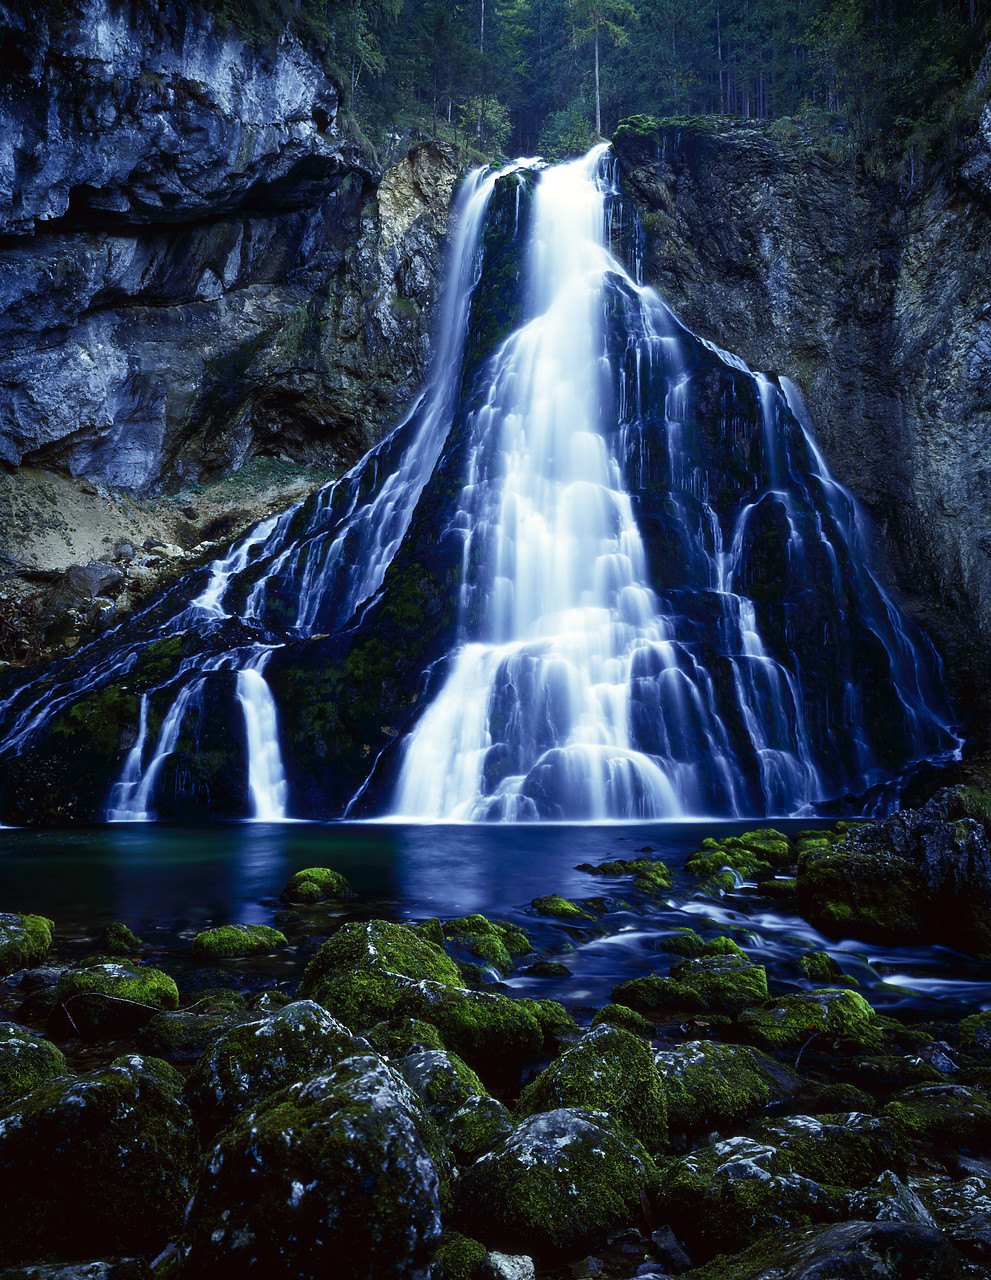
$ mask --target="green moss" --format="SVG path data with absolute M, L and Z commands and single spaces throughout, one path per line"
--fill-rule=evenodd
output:
M 235 924 L 222 926 L 196 934 L 192 944 L 192 954 L 194 958 L 212 960 L 243 957 L 268 954 L 288 946 L 288 940 L 282 932 L 267 926 Z
M 399 1015 L 423 1016 L 424 994 L 416 984 L 426 981 L 456 988 L 462 983 L 455 963 L 439 948 L 409 927 L 378 920 L 368 922 L 346 924 L 326 942 L 307 967 L 299 989 L 299 998 L 316 1000 L 354 1029 L 364 1028 Z
M 705 955 L 697 959 L 688 959 L 678 962 L 671 971 L 671 980 L 697 994 L 706 1009 L 730 1011 L 762 1005 L 768 998 L 766 969 L 762 966 L 753 964 L 730 939 L 721 939 L 709 944 L 725 948 L 721 954 Z
M 944 1083 L 918 1086 L 901 1091 L 884 1107 L 884 1115 L 890 1117 L 906 1134 L 945 1149 L 985 1152 L 991 1139 L 991 1100 L 983 1092 L 958 1085 Z
M 636 859 L 607 861 L 596 865 L 585 863 L 579 865 L 576 869 L 592 875 L 610 877 L 634 877 L 634 887 L 646 894 L 659 896 L 672 885 L 671 873 L 664 863 L 642 857 Z
M 847 1082 L 838 1082 L 827 1085 L 815 1098 L 818 1111 L 827 1113 L 858 1112 L 870 1115 L 875 1109 L 877 1105 L 871 1096 L 854 1085 Z
M 650 1049 L 640 1037 L 621 1027 L 600 1025 L 570 1048 L 527 1086 L 517 1104 L 518 1115 L 523 1116 L 564 1107 L 607 1112 L 613 1120 L 652 1151 L 658 1150 L 667 1140 L 667 1114 L 664 1087 Z
M 912 1156 L 911 1144 L 891 1118 L 849 1114 L 842 1115 L 798 1116 L 787 1117 L 760 1125 L 753 1132 L 757 1140 L 769 1143 L 785 1156 L 792 1171 L 823 1185 L 856 1189 L 866 1186 L 885 1170 L 890 1170 L 902 1177 L 906 1175 Z
M 126 956 L 135 954 L 143 945 L 142 940 L 130 930 L 128 926 L 122 922 L 114 921 L 107 926 L 100 938 L 98 945 L 103 953 L 112 956 Z
M 493 922 L 478 914 L 447 921 L 443 927 L 443 933 L 446 938 L 466 948 L 470 954 L 484 960 L 504 976 L 509 975 L 514 963 L 513 957 L 528 954 L 532 949 L 532 944 L 524 931 L 516 926 Z
M 352 892 L 349 883 L 343 875 L 331 869 L 322 867 L 310 867 L 295 873 L 289 881 L 282 895 L 282 899 L 293 902 L 317 902 L 335 898 L 345 898 L 351 896 Z
M 366 1032 L 366 1039 L 378 1053 L 389 1058 L 401 1058 L 408 1053 L 432 1049 L 441 1050 L 444 1046 L 437 1028 L 431 1024 L 418 1019 L 407 1017 L 379 1023 Z
M 611 999 L 617 1004 L 652 1010 L 665 1009 L 677 1009 L 691 1011 L 702 1011 L 707 1007 L 704 999 L 697 991 L 683 984 L 651 974 L 625 981 L 612 988 Z
M 56 1001 L 64 1006 L 76 996 L 86 994 L 97 994 L 154 1006 L 163 1009 L 176 1009 L 180 1000 L 176 982 L 167 974 L 151 967 L 140 966 L 125 960 L 107 961 L 97 960 L 81 967 L 61 973 L 56 986 Z
M 544 1036 L 543 1049 L 556 1049 L 561 1042 L 566 1041 L 578 1034 L 579 1027 L 573 1018 L 559 1002 L 548 999 L 526 999 L 517 1002 L 535 1018 Z
M 591 1025 L 594 1027 L 603 1024 L 621 1027 L 642 1036 L 651 1037 L 656 1033 L 656 1026 L 642 1015 L 630 1008 L 619 1004 L 608 1004 L 594 1015 Z
M 739 1030 L 750 1040 L 775 1049 L 795 1048 L 814 1043 L 819 1050 L 836 1045 L 845 1045 L 870 1050 L 880 1047 L 882 1037 L 876 1025 L 871 1007 L 863 997 L 853 991 L 828 989 L 786 996 L 773 1001 L 766 1009 L 743 1012 L 738 1021 Z
M 64 1055 L 55 1045 L 14 1023 L 0 1022 L 0 1110 L 15 1099 L 29 1093 L 41 1082 L 68 1073 Z
M 513 1128 L 512 1120 L 506 1107 L 495 1099 L 486 1095 L 473 1095 L 448 1117 L 444 1130 L 445 1136 L 459 1164 L 470 1165 L 497 1145 Z
M 183 1009 L 161 1013 L 152 1018 L 138 1033 L 137 1046 L 141 1052 L 157 1055 L 171 1062 L 194 1063 L 223 1035 L 234 1025 L 245 1020 L 245 1015 L 227 1011 L 211 1013 L 198 1013 Z
M 436 1262 L 439 1268 L 439 1280 L 477 1280 L 487 1253 L 486 1246 L 471 1238 L 452 1231 L 446 1231 L 442 1237 L 436 1253 Z
M 722 936 L 710 940 L 704 944 L 701 953 L 702 957 L 734 956 L 747 961 L 746 953 L 734 940 L 726 936 Z
M 991 1011 L 984 1011 L 967 1017 L 960 1022 L 959 1037 L 959 1044 L 962 1051 L 983 1058 L 991 1056 Z
M 723 1128 L 757 1114 L 772 1098 L 772 1078 L 760 1065 L 752 1052 L 743 1047 L 723 1045 L 708 1041 L 693 1041 L 668 1049 L 655 1051 L 655 1062 L 662 1076 L 668 1103 L 668 1119 L 673 1132 L 704 1132 Z
M 596 916 L 579 903 L 556 894 L 546 896 L 533 899 L 530 905 L 541 914 L 553 916 L 565 920 L 593 920 Z
M 832 985 L 859 986 L 857 979 L 845 974 L 836 960 L 825 952 L 809 952 L 799 957 L 799 965 L 806 977 L 815 982 Z
M 693 928 L 678 928 L 673 933 L 663 936 L 657 944 L 658 951 L 677 955 L 688 958 L 695 958 L 701 956 L 706 942 Z
M 449 1117 L 471 1097 L 486 1095 L 487 1091 L 478 1076 L 456 1054 L 439 1050 L 427 1050 L 405 1056 L 397 1064 L 397 1069 L 424 1104 L 435 1121 L 445 1126 Z
M 0 976 L 38 963 L 44 958 L 51 946 L 54 922 L 44 917 L 30 914 L 0 913 Z
M 436 1001 L 423 1008 L 421 1016 L 437 1026 L 444 1044 L 465 1060 L 487 1082 L 500 1083 L 502 1072 L 518 1067 L 539 1053 L 545 1042 L 544 1029 L 531 1007 L 535 1002 L 518 1001 L 494 994 L 453 989 L 444 992 Z

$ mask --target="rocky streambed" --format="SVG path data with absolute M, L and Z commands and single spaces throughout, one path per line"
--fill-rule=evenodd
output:
M 991 1262 L 991 1016 L 977 996 L 991 953 L 991 795 L 959 787 L 883 822 L 785 833 L 770 829 L 705 841 L 677 868 L 643 850 L 578 867 L 595 891 L 579 898 L 550 891 L 501 921 L 478 914 L 397 922 L 330 868 L 308 867 L 272 888 L 267 924 L 218 924 L 167 950 L 115 922 L 95 938 L 37 915 L 0 916 L 0 1186 L 6 1210 L 0 1278 L 276 1276 L 528 1277 L 567 1280 L 685 1275 L 705 1280 L 987 1276 Z M 971 976 L 971 998 L 892 1000 L 879 957 L 926 945 L 950 957 Z M 597 956 L 649 932 L 652 942 L 609 988 L 588 978 Z M 782 919 L 810 919 L 822 933 L 794 933 L 787 958 L 773 962 L 760 922 L 771 909 Z

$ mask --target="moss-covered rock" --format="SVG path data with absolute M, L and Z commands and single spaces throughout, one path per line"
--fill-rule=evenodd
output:
M 307 967 L 298 992 L 300 999 L 314 999 L 356 1031 L 396 1016 L 417 1015 L 417 1008 L 424 1003 L 425 991 L 421 983 L 460 988 L 461 978 L 456 965 L 442 950 L 409 927 L 378 920 L 346 924 L 325 943 Z
M 13 972 L 19 969 L 36 965 L 46 956 L 51 945 L 54 922 L 44 917 L 30 914 L 0 913 L 0 976 Z
M 787 837 L 772 829 L 765 829 L 721 839 L 707 838 L 699 849 L 689 856 L 685 863 L 685 871 L 703 880 L 708 891 L 730 890 L 741 877 L 761 880 L 772 875 L 774 869 L 788 866 L 792 860 L 793 854 Z
M 724 1045 L 709 1041 L 691 1041 L 674 1048 L 654 1051 L 655 1063 L 662 1076 L 668 1104 L 668 1122 L 673 1132 L 704 1132 L 736 1124 L 759 1113 L 770 1101 L 774 1092 L 773 1080 L 751 1051 L 741 1046 Z
M 487 1092 L 478 1077 L 457 1055 L 437 1050 L 427 1050 L 422 1052 L 407 1055 L 396 1064 L 396 1068 L 436 1122 L 444 1128 L 450 1116 L 472 1096 L 483 1095 Z
M 210 1152 L 188 1212 L 179 1250 L 179 1274 L 189 1280 L 211 1274 L 217 1278 L 291 1276 L 315 1280 L 332 1268 L 335 1274 L 398 1280 L 425 1280 L 441 1232 L 439 1175 L 431 1150 L 437 1135 L 414 1095 L 386 1064 L 368 1055 L 346 1058 L 329 1071 L 273 1095 L 229 1128 Z
M 531 906 L 538 914 L 552 916 L 567 921 L 593 920 L 597 918 L 594 913 L 580 903 L 557 894 L 553 894 L 532 899 Z
M 564 1108 L 607 1112 L 616 1123 L 651 1151 L 658 1151 L 667 1141 L 667 1114 L 664 1087 L 649 1046 L 631 1031 L 616 1026 L 600 1025 L 592 1030 L 527 1085 L 517 1104 L 518 1115 L 523 1116 Z
M 677 1227 L 693 1258 L 708 1260 L 721 1253 L 735 1253 L 762 1236 L 835 1219 L 843 1202 L 840 1192 L 792 1171 L 789 1160 L 773 1146 L 748 1137 L 733 1137 L 668 1164 L 661 1173 L 661 1209 Z
M 184 1009 L 157 1014 L 138 1031 L 137 1046 L 140 1052 L 157 1056 L 174 1063 L 195 1063 L 218 1039 L 232 1028 L 248 1019 L 248 1014 L 225 1011 L 217 1013 L 202 1013 Z
M 847 1113 L 842 1115 L 792 1116 L 764 1122 L 752 1131 L 759 1140 L 773 1146 L 786 1157 L 792 1171 L 823 1184 L 847 1188 L 860 1188 L 872 1181 L 886 1169 L 904 1177 L 910 1163 L 911 1143 L 890 1118 Z
M 342 899 L 352 896 L 351 885 L 342 874 L 329 868 L 321 867 L 310 867 L 295 873 L 290 879 L 281 896 L 285 902 L 315 903 L 331 899 Z
M 588 863 L 579 864 L 576 869 L 592 875 L 613 878 L 632 878 L 634 887 L 642 893 L 656 897 L 661 896 L 671 887 L 672 879 L 670 871 L 663 862 L 643 857 L 635 859 L 624 859 L 608 861 L 595 865 Z
M 136 955 L 141 949 L 144 943 L 124 922 L 114 921 L 106 926 L 98 941 L 98 947 L 103 954 L 115 957 Z
M 193 938 L 192 951 L 194 958 L 206 960 L 228 959 L 268 954 L 287 947 L 288 940 L 282 932 L 268 926 L 240 924 L 231 924 L 200 932 Z
M 532 944 L 525 931 L 516 926 L 491 921 L 478 913 L 445 922 L 443 926 L 444 937 L 464 947 L 469 953 L 486 962 L 504 976 L 508 975 L 514 966 L 514 958 L 527 954 L 532 951 Z
M 513 1122 L 509 1111 L 501 1102 L 487 1095 L 472 1095 L 448 1117 L 444 1133 L 457 1163 L 464 1165 L 471 1164 L 492 1149 L 513 1130 Z
M 534 1115 L 521 1122 L 498 1146 L 471 1166 L 456 1183 L 454 1202 L 455 1225 L 493 1247 L 560 1259 L 585 1249 L 639 1212 L 641 1191 L 649 1196 L 657 1184 L 657 1171 L 645 1148 L 617 1130 L 604 1113 L 564 1109 Z
M 974 1175 L 966 1178 L 952 1181 L 946 1179 L 919 1181 L 915 1188 L 926 1209 L 941 1228 L 950 1228 L 968 1221 L 978 1215 L 986 1217 L 991 1214 L 991 1176 Z
M 439 1270 L 439 1280 L 478 1280 L 487 1252 L 485 1246 L 478 1241 L 454 1231 L 445 1231 L 436 1253 L 436 1264 Z
M 785 996 L 773 1001 L 765 1009 L 745 1011 L 738 1020 L 739 1030 L 752 1042 L 775 1049 L 799 1048 L 807 1044 L 821 1049 L 830 1046 L 844 1046 L 869 1050 L 879 1048 L 883 1038 L 875 1023 L 873 1010 L 863 997 L 851 990 L 834 990 L 829 988 Z
M 544 1039 L 543 1046 L 544 1052 L 557 1052 L 564 1044 L 569 1043 L 580 1034 L 580 1028 L 571 1015 L 560 1002 L 547 999 L 534 999 L 526 998 L 518 1001 L 527 1012 L 531 1014 L 540 1026 Z
M 620 1027 L 642 1036 L 649 1037 L 654 1035 L 656 1031 L 655 1024 L 635 1010 L 623 1005 L 615 1004 L 608 1004 L 594 1015 L 591 1023 L 593 1027 L 604 1024 Z
M 408 1053 L 417 1053 L 429 1050 L 442 1050 L 444 1046 L 437 1028 L 431 1024 L 411 1017 L 379 1022 L 365 1033 L 365 1038 L 376 1052 L 387 1058 L 401 1058 Z
M 65 1056 L 53 1043 L 12 1022 L 0 1022 L 0 1108 L 28 1093 L 42 1082 L 67 1072 Z
M 55 990 L 55 1005 L 49 1024 L 51 1031 L 60 1034 L 72 1029 L 87 1038 L 137 1029 L 153 1017 L 155 1010 L 175 1010 L 180 1000 L 175 980 L 162 971 L 122 959 L 108 961 L 98 958 L 79 967 L 61 972 Z
M 870 1221 L 888 1221 L 912 1223 L 932 1228 L 936 1223 L 918 1195 L 890 1170 L 884 1170 L 875 1181 L 854 1193 L 848 1198 L 847 1212 L 850 1217 Z
M 547 1039 L 541 1007 L 545 1002 L 516 1000 L 493 993 L 452 989 L 448 988 L 430 993 L 430 1002 L 422 1004 L 420 1016 L 437 1027 L 445 1046 L 460 1056 L 491 1088 L 503 1084 L 506 1073 L 517 1074 L 524 1063 L 540 1053 Z
M 313 1001 L 298 1001 L 266 1018 L 241 1024 L 224 1032 L 201 1057 L 186 1081 L 185 1096 L 204 1133 L 212 1134 L 230 1124 L 249 1108 L 277 1091 L 331 1069 L 338 1061 L 355 1053 L 355 1043 L 350 1031 Z
M 978 1090 L 943 1082 L 939 1084 L 915 1086 L 901 1091 L 885 1106 L 884 1114 L 897 1123 L 906 1134 L 944 1149 L 985 1152 L 991 1142 L 991 1098 Z
M 702 955 L 705 944 L 703 937 L 692 928 L 678 928 L 660 938 L 657 943 L 657 950 L 687 958 L 696 958 Z
M 819 984 L 855 986 L 860 985 L 856 979 L 844 973 L 838 962 L 826 952 L 808 952 L 799 957 L 799 966 L 807 978 Z
M 991 1059 L 991 1011 L 984 1011 L 962 1019 L 959 1029 L 959 1045 L 961 1050 L 982 1060 Z
M 0 1112 L 0 1196 L 4 1205 L 4 1228 L 0 1235 L 0 1264 L 156 1253 L 178 1229 L 194 1178 L 198 1155 L 193 1117 L 177 1096 L 181 1081 L 167 1064 L 133 1057 L 120 1059 L 89 1077 L 51 1079 Z

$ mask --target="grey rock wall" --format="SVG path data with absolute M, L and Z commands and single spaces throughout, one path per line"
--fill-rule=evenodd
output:
M 415 175 L 401 232 L 388 226 L 395 175 L 382 188 L 376 163 L 338 128 L 338 88 L 315 53 L 287 35 L 275 50 L 256 49 L 179 2 L 150 6 L 79 0 L 55 29 L 0 3 L 0 50 L 6 70 L 0 84 L 0 460 L 12 467 L 24 462 L 146 493 L 229 471 L 259 449 L 326 465 L 346 464 L 378 437 L 422 373 L 446 211 L 457 168 L 452 154 L 432 148 L 397 167 Z
M 916 170 L 910 162 L 882 178 L 827 153 L 811 139 L 767 124 L 700 121 L 655 129 L 623 129 L 615 141 L 623 174 L 642 212 L 647 236 L 645 272 L 684 322 L 704 337 L 741 355 L 753 368 L 793 378 L 804 394 L 814 432 L 834 472 L 864 501 L 878 531 L 877 548 L 904 604 L 928 625 L 950 660 L 952 680 L 967 709 L 986 721 L 991 701 L 991 260 L 991 111 L 985 107 L 975 134 L 953 161 Z

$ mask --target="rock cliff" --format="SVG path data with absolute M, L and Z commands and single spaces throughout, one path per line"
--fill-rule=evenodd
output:
M 987 659 L 991 645 L 991 265 L 991 105 L 984 106 L 973 134 L 953 160 L 916 167 L 912 159 L 880 176 L 831 153 L 795 127 L 718 119 L 651 122 L 638 118 L 621 128 L 615 142 L 623 174 L 642 211 L 646 235 L 644 272 L 684 322 L 704 337 L 742 356 L 751 366 L 793 379 L 804 394 L 813 428 L 834 472 L 864 501 L 882 537 L 877 541 L 906 606 L 924 619 L 951 660 L 951 675 L 965 710 L 986 713 L 991 701 Z M 976 89 L 986 98 L 990 59 Z
M 337 86 L 314 51 L 285 34 L 277 49 L 256 48 L 183 3 L 124 5 L 111 0 L 76 0 L 49 23 L 0 2 L 0 339 L 0 459 L 10 466 L 26 463 L 147 495 L 217 477 L 259 451 L 332 467 L 353 461 L 408 398 L 423 371 L 440 244 L 457 167 L 454 155 L 441 147 L 423 147 L 383 177 L 372 158 L 339 127 Z

